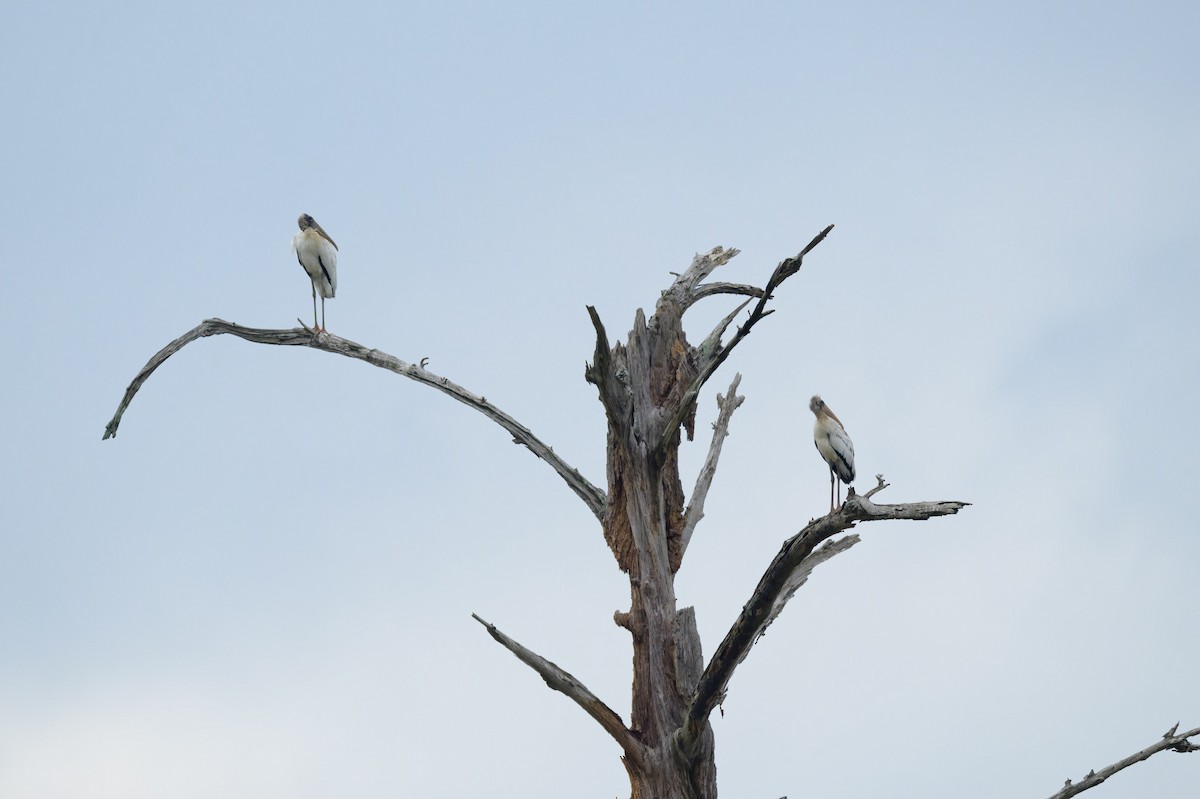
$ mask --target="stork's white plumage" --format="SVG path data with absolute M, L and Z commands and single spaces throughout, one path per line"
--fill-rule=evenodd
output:
M 829 466 L 831 482 L 831 513 L 834 509 L 834 495 L 835 475 L 838 482 L 838 500 L 840 504 L 840 483 L 851 484 L 855 478 L 854 455 L 853 444 L 839 419 L 819 396 L 813 396 L 810 401 L 810 409 L 816 416 L 814 427 L 814 443 L 819 453 Z
M 310 278 L 313 288 L 314 320 L 313 330 L 325 330 L 324 319 L 324 299 L 335 297 L 337 285 L 337 246 L 329 236 L 309 214 L 302 214 L 298 220 L 300 231 L 293 239 L 292 246 L 299 262 Z M 321 326 L 317 328 L 316 300 L 318 293 L 321 298 Z

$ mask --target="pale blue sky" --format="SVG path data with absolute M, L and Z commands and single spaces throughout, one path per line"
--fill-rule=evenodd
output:
M 807 397 L 821 392 L 854 436 L 861 475 L 886 474 L 885 500 L 962 499 L 975 504 L 957 518 L 862 528 L 864 543 L 820 569 L 735 675 L 723 717 L 713 718 L 723 797 L 1037 797 L 1151 743 L 1175 721 L 1200 726 L 1195 605 L 1200 543 L 1191 509 L 1197 445 L 1197 344 L 1200 16 L 1193 2 L 1009 4 L 313 4 L 9 4 L 0 13 L 4 147 L 0 154 L 7 326 L 0 413 L 7 420 L 0 561 L 0 797 L 18 799 L 141 797 L 628 796 L 616 748 L 591 720 L 488 638 L 472 611 L 570 671 L 628 718 L 629 636 L 610 621 L 629 591 L 589 512 L 552 472 L 480 416 L 415 383 L 326 353 L 268 348 L 222 337 L 192 344 L 150 379 L 111 442 L 99 438 L 128 381 L 159 347 L 210 315 L 257 327 L 288 327 L 311 312 L 309 283 L 288 251 L 298 213 L 311 212 L 340 245 L 339 297 L 326 304 L 329 330 L 444 373 L 518 417 L 599 485 L 603 483 L 603 411 L 581 374 L 594 344 L 584 305 L 595 304 L 614 337 L 700 252 L 718 244 L 741 248 L 724 277 L 757 284 L 829 222 L 838 226 L 778 296 L 773 314 L 714 378 L 684 460 L 686 490 L 704 453 L 716 394 L 740 370 L 746 401 L 734 418 L 721 469 L 677 586 L 711 654 L 781 542 L 825 508 L 826 469 L 812 447 Z M 1087 794 L 1096 799 L 1193 795 L 1200 786 L 1198 758 L 1164 753 Z M 732 305 L 713 298 L 689 320 L 695 341 Z

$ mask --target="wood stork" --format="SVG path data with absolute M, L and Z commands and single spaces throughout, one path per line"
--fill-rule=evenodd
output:
M 311 279 L 313 290 L 314 320 L 313 330 L 325 330 L 324 315 L 324 299 L 335 297 L 337 285 L 337 246 L 331 238 L 309 214 L 301 214 L 298 220 L 300 231 L 293 239 L 292 247 L 300 264 Z M 321 326 L 317 328 L 316 299 L 319 292 L 321 299 Z
M 840 507 L 840 485 L 843 481 L 848 485 L 854 481 L 855 475 L 853 444 L 839 419 L 819 396 L 815 395 L 810 400 L 810 409 L 816 416 L 814 427 L 814 443 L 819 453 L 829 466 L 831 483 L 831 503 L 830 512 L 834 511 L 834 488 L 836 475 L 838 490 L 838 503 Z

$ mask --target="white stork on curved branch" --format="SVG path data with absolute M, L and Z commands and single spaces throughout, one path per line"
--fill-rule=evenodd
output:
M 810 409 L 816 416 L 814 427 L 814 443 L 819 453 L 829 466 L 831 483 L 830 513 L 835 509 L 834 499 L 835 477 L 837 482 L 837 501 L 840 506 L 840 483 L 852 484 L 855 477 L 854 454 L 853 444 L 839 419 L 819 396 L 815 395 L 810 400 Z
M 313 290 L 314 320 L 313 332 L 325 330 L 324 319 L 324 299 L 335 297 L 337 285 L 337 246 L 332 239 L 310 215 L 302 214 L 298 219 L 299 232 L 293 239 L 293 250 L 300 264 L 311 279 Z M 321 298 L 321 326 L 317 328 L 316 309 L 316 300 L 318 293 Z

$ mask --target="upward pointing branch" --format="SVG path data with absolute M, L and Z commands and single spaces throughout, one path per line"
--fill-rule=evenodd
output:
M 697 525 L 703 517 L 705 501 L 713 481 L 732 414 L 743 402 L 746 397 L 735 394 L 742 378 L 739 372 L 734 378 L 725 396 L 717 395 L 719 413 L 717 421 L 713 423 L 713 434 L 709 452 L 697 478 L 689 503 L 685 512 L 684 523 L 680 538 L 680 550 L 679 557 L 681 561 Z
M 603 324 L 594 306 L 586 306 L 596 334 L 596 344 L 593 362 L 585 368 L 585 380 L 593 384 L 597 387 L 601 401 L 610 419 L 616 419 L 621 415 L 619 389 L 613 382 L 614 376 L 610 373 L 611 357 L 607 335 Z
M 719 342 L 719 332 L 712 350 L 702 362 L 698 373 L 686 390 L 664 429 L 663 437 L 658 446 L 664 452 L 678 432 L 679 427 L 687 416 L 696 400 L 702 387 L 733 350 L 751 331 L 755 325 L 773 311 L 766 310 L 766 306 L 776 288 L 785 280 L 798 272 L 802 265 L 805 255 L 822 242 L 835 225 L 829 225 L 822 231 L 794 257 L 786 259 L 777 266 L 760 295 L 746 322 L 740 326 L 728 344 L 722 347 Z
M 606 497 L 603 491 L 592 484 L 524 426 L 481 396 L 477 396 L 458 385 L 415 364 L 409 364 L 391 355 L 327 333 L 315 334 L 305 328 L 287 329 L 263 329 L 247 328 L 215 318 L 208 319 L 170 343 L 153 356 L 131 382 L 113 417 L 106 427 L 103 439 L 115 437 L 123 414 L 142 385 L 167 359 L 192 341 L 213 335 L 228 334 L 256 343 L 287 346 L 304 346 L 365 361 L 371 364 L 432 387 L 477 410 L 512 434 L 514 443 L 522 444 L 553 468 L 567 484 L 585 503 L 598 519 L 603 520 Z

